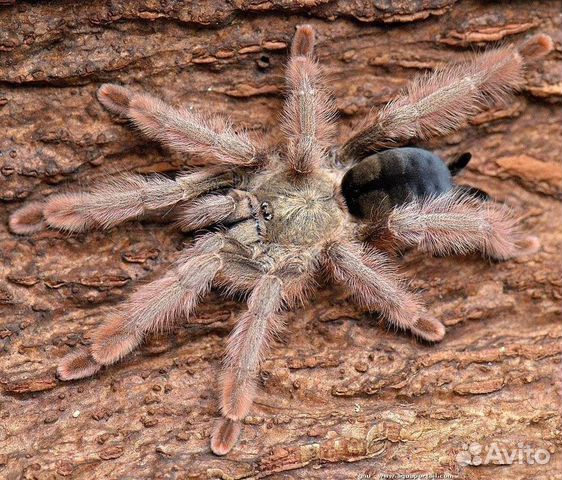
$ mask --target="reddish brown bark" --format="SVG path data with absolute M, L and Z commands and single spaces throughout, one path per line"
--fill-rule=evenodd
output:
M 460 478 L 560 478 L 560 304 L 561 68 L 560 1 L 503 3 L 438 1 L 400 2 L 335 1 L 199 2 L 118 0 L 110 2 L 24 2 L 0 8 L 0 244 L 0 478 L 35 478 L 355 478 L 395 473 L 448 473 Z M 356 310 L 337 289 L 321 292 L 312 305 L 290 315 L 284 341 L 271 350 L 261 372 L 261 391 L 236 449 L 224 459 L 210 454 L 209 435 L 218 412 L 217 377 L 225 337 L 243 306 L 214 295 L 199 310 L 193 325 L 181 324 L 172 334 L 152 339 L 139 352 L 88 380 L 58 383 L 53 374 L 58 360 L 74 346 L 88 340 L 88 333 L 139 283 L 157 275 L 187 240 L 159 223 L 133 223 L 108 231 L 68 236 L 50 230 L 24 239 L 7 231 L 7 215 L 25 202 L 117 172 L 170 172 L 181 168 L 184 160 L 139 137 L 123 124 L 115 123 L 94 99 L 97 85 L 108 80 L 159 94 L 173 104 L 189 104 L 230 114 L 239 125 L 276 136 L 288 42 L 297 24 L 312 23 L 318 33 L 318 56 L 327 70 L 344 128 L 355 124 L 370 108 L 386 101 L 416 73 L 459 58 L 465 52 L 498 40 L 516 41 L 537 30 L 552 34 L 556 47 L 544 62 L 528 71 L 525 90 L 508 105 L 480 114 L 462 131 L 432 144 L 445 159 L 467 150 L 475 157 L 462 180 L 484 189 L 523 215 L 525 227 L 540 237 L 543 248 L 535 257 L 495 265 L 470 258 L 428 258 L 410 251 L 401 261 L 415 288 L 423 290 L 429 309 L 448 326 L 444 342 L 433 347 L 383 329 L 374 318 Z M 455 457 L 465 443 L 478 442 L 488 447 L 494 440 L 513 450 L 521 442 L 552 453 L 548 465 L 460 466 Z

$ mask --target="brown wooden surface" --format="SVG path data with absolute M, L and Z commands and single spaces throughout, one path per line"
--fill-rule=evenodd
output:
M 0 478 L 146 479 L 151 478 L 269 478 L 276 479 L 377 478 L 384 473 L 449 473 L 456 478 L 561 479 L 560 368 L 561 116 L 561 2 L 396 1 L 203 1 L 199 2 L 114 0 L 103 2 L 22 2 L 0 8 L 0 380 Z M 526 88 L 508 105 L 480 115 L 463 131 L 432 143 L 445 158 L 467 150 L 475 157 L 462 181 L 484 188 L 523 215 L 525 227 L 540 237 L 543 249 L 531 258 L 499 264 L 469 258 L 428 258 L 411 251 L 401 261 L 431 309 L 448 326 L 445 341 L 435 346 L 422 345 L 406 334 L 396 335 L 380 326 L 375 317 L 356 311 L 336 289 L 319 293 L 313 305 L 289 315 L 285 339 L 271 350 L 261 372 L 261 391 L 237 447 L 225 458 L 211 455 L 208 437 L 217 414 L 217 374 L 226 336 L 243 305 L 212 295 L 189 326 L 183 321 L 172 334 L 154 338 L 123 362 L 81 382 L 60 383 L 53 377 L 57 361 L 75 345 L 88 341 L 88 333 L 137 285 L 160 272 L 187 239 L 158 223 L 131 223 L 111 231 L 72 235 L 46 231 L 29 238 L 13 236 L 6 228 L 8 214 L 25 202 L 120 171 L 163 172 L 178 170 L 186 159 L 159 148 L 111 119 L 93 97 L 99 83 L 111 80 L 155 93 L 174 104 L 188 104 L 228 113 L 241 125 L 273 136 L 282 100 L 283 68 L 294 25 L 311 22 L 318 31 L 318 55 L 327 70 L 344 128 L 353 125 L 371 107 L 386 101 L 414 75 L 496 40 L 517 40 L 541 29 L 555 37 L 556 51 L 528 72 Z M 489 445 L 494 440 L 513 450 L 520 442 L 552 452 L 548 465 L 459 466 L 454 458 L 467 442 Z

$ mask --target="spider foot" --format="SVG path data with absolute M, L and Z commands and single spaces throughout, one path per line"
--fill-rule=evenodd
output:
M 211 438 L 211 449 L 215 455 L 225 455 L 230 451 L 236 442 L 241 431 L 241 425 L 239 421 L 226 418 L 221 418 L 214 431 Z
M 118 361 L 137 347 L 141 339 L 133 334 L 118 332 L 119 324 L 116 322 L 115 324 L 111 323 L 107 325 L 103 325 L 100 329 L 93 334 L 93 343 L 91 347 L 91 354 L 93 359 L 98 363 L 102 365 L 109 365 Z
M 554 46 L 553 41 L 551 37 L 545 34 L 538 34 L 533 36 L 521 45 L 518 50 L 524 57 L 530 60 L 534 60 L 539 59 L 545 56 L 553 50 Z
M 13 233 L 23 235 L 28 235 L 42 230 L 45 226 L 43 215 L 44 204 L 41 202 L 32 202 L 18 209 L 12 213 L 9 219 L 9 228 Z
M 531 235 L 529 235 L 524 237 L 517 242 L 517 248 L 518 246 L 517 253 L 513 256 L 518 257 L 528 255 L 536 253 L 540 250 L 541 243 L 538 237 Z
M 445 334 L 445 328 L 443 324 L 438 320 L 434 318 L 430 317 L 420 317 L 416 322 L 410 329 L 413 334 L 427 341 L 432 342 L 438 342 L 442 340 Z
M 117 85 L 107 83 L 100 86 L 97 92 L 97 97 L 101 104 L 109 110 L 120 115 L 125 115 L 128 111 L 131 98 L 131 93 L 124 87 Z
M 101 369 L 101 365 L 95 361 L 91 354 L 90 349 L 86 347 L 78 348 L 66 355 L 61 361 L 57 369 L 57 378 L 64 381 L 80 379 L 93 375 Z
M 291 49 L 292 56 L 299 56 L 301 55 L 308 56 L 312 55 L 314 49 L 315 37 L 315 33 L 313 28 L 309 25 L 298 25 L 293 41 Z

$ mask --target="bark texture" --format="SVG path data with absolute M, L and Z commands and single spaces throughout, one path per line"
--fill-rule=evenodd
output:
M 560 323 L 561 157 L 561 1 L 532 2 L 311 0 L 157 1 L 114 0 L 73 2 L 0 2 L 0 228 L 0 478 L 10 479 L 105 479 L 380 478 L 380 474 L 449 474 L 456 478 L 561 479 Z M 318 55 L 328 74 L 344 128 L 355 124 L 372 107 L 384 103 L 415 74 L 461 57 L 466 52 L 494 41 L 514 41 L 540 30 L 553 36 L 556 47 L 544 62 L 528 70 L 525 90 L 510 103 L 478 115 L 463 131 L 430 144 L 445 158 L 470 150 L 474 158 L 462 181 L 482 188 L 523 214 L 525 227 L 540 237 L 543 249 L 531 258 L 491 265 L 478 258 L 429 258 L 411 251 L 401 261 L 415 288 L 422 290 L 429 309 L 448 326 L 445 341 L 432 347 L 382 328 L 375 317 L 356 310 L 337 289 L 321 292 L 312 305 L 290 314 L 284 340 L 271 349 L 260 375 L 261 391 L 236 449 L 221 459 L 209 453 L 209 435 L 218 413 L 217 376 L 226 336 L 244 306 L 212 294 L 189 326 L 183 321 L 172 334 L 154 337 L 125 361 L 81 382 L 59 383 L 54 377 L 56 362 L 75 345 L 87 342 L 89 332 L 140 283 L 161 272 L 189 239 L 156 222 L 130 223 L 112 230 L 70 236 L 48 230 L 28 238 L 14 236 L 7 230 L 7 215 L 25 202 L 117 172 L 173 172 L 186 162 L 113 121 L 94 98 L 98 84 L 108 80 L 156 93 L 171 102 L 224 112 L 245 128 L 277 136 L 288 42 L 297 23 L 311 22 L 318 32 Z M 550 452 L 547 465 L 521 463 L 462 466 L 456 456 L 472 441 L 482 445 L 485 451 L 494 442 L 512 452 L 523 444 Z

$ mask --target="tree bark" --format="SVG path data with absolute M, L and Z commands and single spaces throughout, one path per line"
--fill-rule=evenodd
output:
M 560 430 L 561 168 L 561 1 L 502 3 L 446 0 L 398 1 L 335 0 L 197 2 L 116 0 L 104 2 L 1 2 L 0 13 L 0 313 L 0 478 L 161 479 L 232 478 L 310 479 L 379 478 L 381 474 L 449 474 L 456 478 L 561 479 Z M 170 334 L 154 337 L 124 361 L 84 381 L 61 383 L 53 376 L 58 360 L 76 345 L 88 342 L 89 334 L 136 286 L 160 273 L 189 239 L 157 222 L 133 222 L 110 231 L 68 235 L 49 230 L 29 237 L 17 237 L 7 230 L 8 214 L 24 203 L 122 171 L 169 173 L 183 168 L 187 159 L 158 147 L 111 118 L 95 100 L 95 89 L 105 80 L 161 95 L 166 101 L 229 114 L 239 126 L 277 138 L 287 47 L 296 25 L 310 22 L 318 32 L 317 53 L 338 103 L 341 137 L 370 110 L 389 99 L 415 75 L 497 41 L 517 41 L 538 30 L 554 36 L 555 51 L 528 71 L 526 85 L 513 101 L 476 116 L 463 131 L 429 143 L 445 160 L 469 150 L 474 158 L 461 181 L 484 189 L 522 215 L 525 229 L 541 237 L 542 250 L 531 258 L 491 264 L 478 258 L 432 258 L 410 251 L 399 261 L 432 312 L 448 326 L 445 341 L 432 347 L 382 327 L 374 316 L 360 312 L 337 288 L 320 292 L 311 305 L 289 314 L 283 341 L 271 348 L 260 374 L 261 391 L 236 448 L 225 458 L 211 455 L 208 437 L 218 413 L 217 375 L 226 337 L 243 305 L 212 294 L 189 325 L 184 321 Z M 547 451 L 551 458 L 544 466 L 515 460 L 513 464 L 462 465 L 456 456 L 470 443 L 481 444 L 484 457 L 494 443 L 510 452 L 522 450 L 521 444 Z

